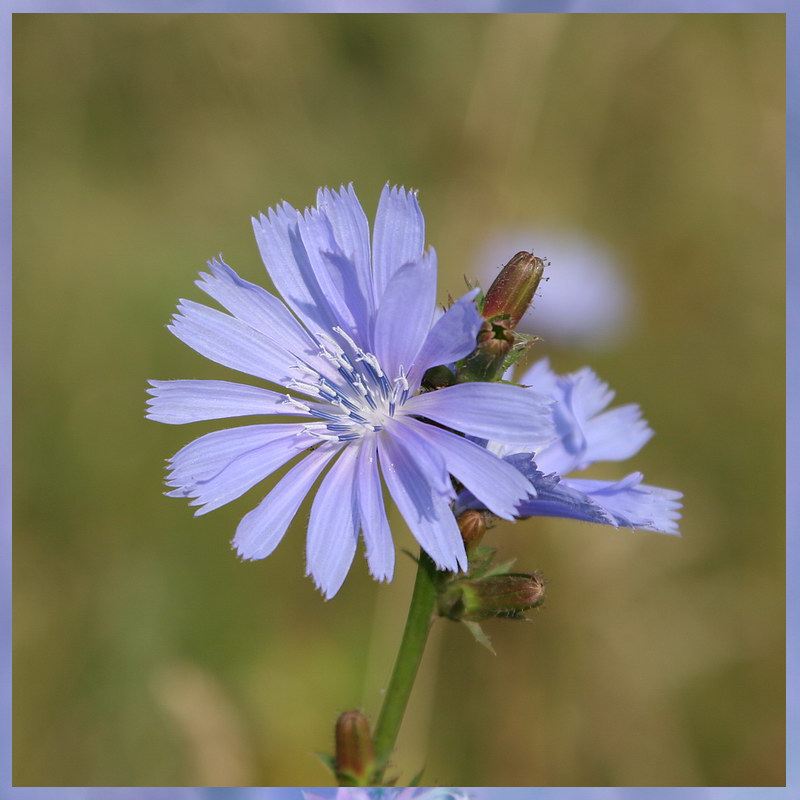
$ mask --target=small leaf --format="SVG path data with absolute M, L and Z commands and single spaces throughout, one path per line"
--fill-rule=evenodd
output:
M 515 343 L 505 357 L 502 367 L 502 373 L 515 364 L 523 357 L 532 346 L 542 339 L 536 336 L 520 333 L 515 331 Z
M 483 573 L 482 577 L 490 577 L 498 575 L 508 574 L 510 569 L 516 561 L 516 559 L 511 559 L 511 560 L 492 566 L 486 571 Z
M 336 764 L 334 756 L 327 754 L 328 753 L 315 752 L 315 754 L 335 776 L 336 772 Z
M 493 647 L 489 638 L 482 629 L 479 623 L 470 621 L 463 621 L 463 623 L 468 629 L 476 641 L 490 651 L 493 655 L 497 655 Z
M 479 546 L 470 554 L 469 561 L 469 576 L 481 577 L 487 570 L 491 568 L 491 564 L 497 549 L 487 546 Z
M 421 779 L 425 769 L 424 765 L 413 777 L 408 785 L 410 787 L 419 787 Z

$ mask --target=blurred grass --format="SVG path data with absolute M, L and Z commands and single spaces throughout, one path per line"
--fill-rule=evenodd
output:
M 550 578 L 548 606 L 529 624 L 488 625 L 499 655 L 493 659 L 455 625 L 438 623 L 396 753 L 404 784 L 424 762 L 426 785 L 780 785 L 784 783 L 783 452 L 784 17 L 777 15 L 184 15 L 16 15 L 14 18 L 15 500 L 15 783 L 25 785 L 324 785 L 329 778 L 311 751 L 329 749 L 337 712 L 358 705 L 375 715 L 405 614 L 413 566 L 403 555 L 392 585 L 373 584 L 360 557 L 337 599 L 324 604 L 303 574 L 303 513 L 276 553 L 264 562 L 242 565 L 228 548 L 237 520 L 265 490 L 196 520 L 183 503 L 160 496 L 163 459 L 213 424 L 182 428 L 149 424 L 142 416 L 145 378 L 229 377 L 171 337 L 163 327 L 178 296 L 202 299 L 190 281 L 218 250 L 246 277 L 265 284 L 248 217 L 281 199 L 311 204 L 316 186 L 353 180 L 370 215 L 386 178 L 417 187 L 441 266 L 440 293 L 461 291 L 463 266 L 494 226 L 558 223 L 583 229 L 621 252 L 642 305 L 635 334 L 611 353 L 539 348 L 563 372 L 590 362 L 624 402 L 639 401 L 658 435 L 635 461 L 602 474 L 642 469 L 650 482 L 686 492 L 682 540 L 550 520 L 498 526 L 490 542 Z M 395 518 L 397 547 L 411 547 L 410 536 Z

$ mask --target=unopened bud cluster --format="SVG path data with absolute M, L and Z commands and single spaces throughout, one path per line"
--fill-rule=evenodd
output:
M 483 324 L 478 334 L 475 350 L 459 364 L 455 378 L 456 382 L 497 380 L 502 376 L 512 349 L 526 346 L 532 340 L 515 332 L 516 325 L 530 305 L 543 275 L 545 262 L 531 252 L 521 251 L 514 256 L 503 268 L 485 295 L 482 306 Z

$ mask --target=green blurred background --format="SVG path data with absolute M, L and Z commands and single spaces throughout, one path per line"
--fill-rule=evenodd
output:
M 591 363 L 624 402 L 639 401 L 658 436 L 634 461 L 594 473 L 609 478 L 640 468 L 651 483 L 685 491 L 683 539 L 549 520 L 497 526 L 488 540 L 525 569 L 541 569 L 550 581 L 548 605 L 530 623 L 487 624 L 499 656 L 481 650 L 456 623 L 437 622 L 396 752 L 402 785 L 425 763 L 425 785 L 779 785 L 784 782 L 783 431 L 784 28 L 780 15 L 386 15 L 16 15 L 14 20 L 15 496 L 15 783 L 41 785 L 325 785 L 331 780 L 312 752 L 330 750 L 337 712 L 354 706 L 376 715 L 407 607 L 414 565 L 402 554 L 393 584 L 374 584 L 360 555 L 339 596 L 326 604 L 303 575 L 305 509 L 276 553 L 263 562 L 240 564 L 228 545 L 238 520 L 266 488 L 197 520 L 183 502 L 161 496 L 163 460 L 193 437 L 220 424 L 173 427 L 144 421 L 146 378 L 234 377 L 173 339 L 164 327 L 178 297 L 203 298 L 191 281 L 218 251 L 248 279 L 267 284 L 248 217 L 281 199 L 310 205 L 318 185 L 354 181 L 370 216 L 386 179 L 418 187 L 430 241 L 440 253 L 440 294 L 460 293 L 475 251 L 497 226 L 566 225 L 603 241 L 621 255 L 638 300 L 635 329 L 622 344 L 603 352 L 539 345 L 561 373 Z M 397 547 L 412 547 L 410 535 L 394 516 Z

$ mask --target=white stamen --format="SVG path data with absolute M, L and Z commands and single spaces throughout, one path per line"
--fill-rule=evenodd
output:
M 373 369 L 378 378 L 385 376 L 376 357 L 372 354 L 361 351 L 357 357 L 356 361 L 364 361 Z
M 322 339 L 333 348 L 334 354 L 337 356 L 341 356 L 344 352 L 340 345 L 330 336 L 325 333 L 319 332 L 317 336 Z M 326 351 L 324 345 L 322 347 L 323 352 L 329 355 L 332 355 Z
M 319 386 L 293 379 L 287 383 L 287 388 L 296 389 L 310 395 L 321 398 L 322 394 Z
M 361 350 L 355 342 L 341 327 L 337 326 L 333 330 L 347 342 L 354 351 Z
M 311 409 L 307 404 L 303 403 L 296 398 L 292 396 L 287 394 L 285 400 L 283 401 L 285 404 L 293 406 L 306 413 L 310 413 Z
M 404 366 L 400 366 L 396 377 L 390 380 L 381 367 L 377 357 L 358 346 L 352 337 L 339 326 L 333 329 L 347 350 L 329 334 L 317 333 L 320 347 L 317 357 L 336 367 L 336 373 L 332 373 L 322 364 L 315 369 L 300 361 L 292 368 L 301 372 L 303 380 L 293 379 L 287 383 L 287 388 L 294 389 L 324 402 L 308 404 L 288 394 L 283 402 L 320 420 L 303 426 L 304 433 L 322 441 L 345 442 L 359 439 L 369 433 L 377 433 L 384 429 L 387 418 L 394 416 L 396 410 L 406 402 L 410 388 Z

